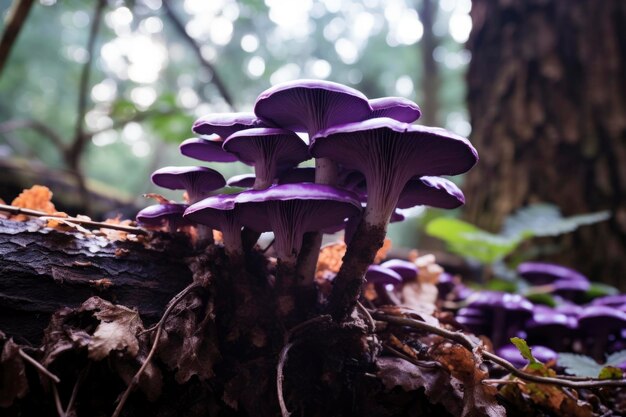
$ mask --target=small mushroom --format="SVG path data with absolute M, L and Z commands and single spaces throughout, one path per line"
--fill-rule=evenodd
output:
M 202 135 L 208 135 L 215 134 L 224 139 L 236 132 L 247 129 L 261 127 L 267 127 L 254 113 L 246 112 L 236 112 L 232 113 L 213 113 L 202 117 L 195 121 L 192 128 L 193 132 Z
M 271 128 L 255 128 L 244 130 L 234 133 L 226 139 L 223 145 L 223 149 L 237 156 L 238 159 L 247 164 L 254 166 L 256 179 L 253 188 L 257 190 L 268 188 L 273 182 L 278 173 L 279 168 L 282 170 L 296 166 L 297 164 L 310 158 L 306 144 L 293 132 L 285 129 Z
M 227 185 L 231 187 L 248 188 L 252 188 L 255 182 L 256 178 L 254 174 L 240 174 L 229 178 L 226 182 Z
M 626 313 L 610 307 L 597 305 L 584 308 L 578 319 L 578 326 L 580 330 L 586 337 L 585 343 L 589 349 L 591 356 L 598 360 L 603 360 L 607 345 L 613 340 L 620 336 L 620 331 L 626 327 Z
M 368 100 L 373 111 L 372 112 L 369 118 L 386 117 L 405 123 L 411 123 L 419 119 L 421 115 L 421 111 L 418 105 L 410 100 L 402 97 L 384 97 Z
M 171 233 L 175 232 L 178 228 L 191 224 L 183 218 L 183 214 L 188 206 L 185 204 L 169 203 L 167 204 L 158 204 L 149 206 L 139 211 L 136 216 L 136 220 L 140 225 L 151 228 L 160 228 L 166 226 Z
M 517 368 L 522 368 L 527 365 L 529 361 L 522 356 L 518 348 L 512 344 L 507 344 L 496 350 L 496 354 L 510 362 Z M 539 345 L 532 345 L 531 349 L 533 356 L 539 361 L 544 363 L 555 360 L 557 359 L 558 355 L 555 351 L 548 347 Z
M 192 204 L 209 195 L 209 193 L 223 187 L 226 183 L 222 175 L 218 172 L 212 169 L 205 167 L 188 166 L 180 167 L 174 167 L 170 166 L 159 169 L 152 174 L 151 179 L 154 184 L 161 187 L 173 190 L 186 190 L 189 200 Z
M 401 284 L 403 280 L 399 273 L 393 270 L 380 265 L 371 265 L 368 269 L 365 275 L 366 284 L 372 284 L 376 293 L 377 305 L 398 305 L 402 303 L 393 292 L 393 288 Z M 389 290 L 387 286 L 391 287 Z
M 551 284 L 557 281 L 565 280 L 570 281 L 581 281 L 588 282 L 588 278 L 572 269 L 559 265 L 542 262 L 523 262 L 517 268 L 518 274 L 532 285 L 546 285 Z
M 418 275 L 418 269 L 415 263 L 400 259 L 393 259 L 385 262 L 379 266 L 384 267 L 390 269 L 399 274 L 404 282 L 415 281 Z
M 531 319 L 526 322 L 525 327 L 528 342 L 532 344 L 539 343 L 550 347 L 560 352 L 569 350 L 576 330 L 578 325 L 577 319 L 558 312 L 551 309 L 538 309 L 536 306 Z
M 458 208 L 465 203 L 465 198 L 461 190 L 451 181 L 441 177 L 424 176 L 410 180 L 401 192 L 396 208 L 404 209 L 414 207 L 420 205 L 424 205 L 437 208 L 448 209 Z
M 237 161 L 237 157 L 234 155 L 227 152 L 222 149 L 223 139 L 215 135 L 207 139 L 195 138 L 188 139 L 182 142 L 179 147 L 181 154 L 191 158 L 207 162 L 233 162 Z

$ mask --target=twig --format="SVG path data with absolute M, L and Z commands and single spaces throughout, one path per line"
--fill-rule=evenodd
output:
M 66 150 L 66 146 L 63 140 L 59 134 L 43 122 L 37 120 L 27 119 L 16 119 L 14 120 L 10 120 L 0 123 L 0 134 L 4 134 L 21 129 L 31 129 L 45 137 L 47 137 L 54 145 L 63 157 Z
M 402 359 L 415 365 L 419 367 L 426 368 L 438 368 L 442 366 L 436 361 L 424 361 L 412 358 L 388 344 L 384 344 L 384 347 L 392 353 Z
M 31 364 L 42 374 L 46 376 L 50 379 L 57 384 L 60 383 L 60 379 L 41 364 L 21 349 L 19 349 L 19 353 L 22 358 Z
M 360 301 L 357 301 L 357 308 L 366 318 L 370 328 L 370 333 L 374 333 L 376 329 L 376 325 L 374 320 L 370 313 L 369 312 L 363 305 Z
M 14 2 L 12 9 L 7 16 L 5 29 L 0 40 L 0 74 L 2 73 L 13 46 L 26 19 L 33 4 L 33 0 L 18 0 Z
M 95 228 L 103 228 L 122 231 L 134 234 L 148 234 L 146 230 L 136 227 L 100 222 L 72 217 L 55 216 L 44 212 L 4 204 L 0 204 L 0 211 L 16 215 L 21 214 L 36 217 L 43 217 L 47 219 L 68 221 L 74 223 L 92 227 Z
M 200 46 L 197 43 L 187 32 L 183 23 L 176 15 L 170 5 L 168 0 L 163 0 L 162 5 L 169 19 L 173 24 L 175 28 L 184 39 L 191 47 L 203 67 L 204 67 L 212 74 L 212 81 L 217 88 L 220 94 L 231 108 L 236 111 L 233 99 L 225 84 L 220 77 L 213 65 L 205 59 L 201 52 Z
M 525 385 L 525 382 L 521 380 L 511 379 L 485 379 L 480 382 L 483 384 L 495 384 L 493 385 L 504 384 L 510 385 L 512 384 L 521 385 Z
M 56 410 L 59 417 L 66 417 L 66 414 L 62 406 L 58 390 L 56 385 L 52 385 L 52 389 L 55 405 Z
M 166 310 L 161 318 L 157 323 L 150 327 L 138 333 L 138 336 L 151 332 L 157 329 L 158 327 L 163 325 L 169 313 L 188 293 L 194 289 L 199 287 L 200 285 L 196 283 L 192 283 L 186 287 L 172 298 L 168 304 Z
M 163 315 L 157 326 L 153 344 L 149 353 L 141 367 L 133 377 L 130 383 L 122 395 L 122 396 L 111 417 L 119 417 L 120 414 L 131 392 L 139 382 L 140 378 L 156 352 L 165 321 L 177 304 L 193 289 L 200 287 L 196 282 L 189 285 L 173 298 Z
M 607 380 L 593 379 L 582 381 L 567 379 L 556 377 L 548 377 L 530 374 L 518 369 L 510 362 L 488 351 L 482 351 L 481 353 L 484 358 L 501 366 L 515 376 L 524 380 L 538 383 L 558 385 L 562 387 L 577 388 L 588 388 L 615 387 L 626 386 L 626 379 L 616 380 Z M 426 331 L 443 337 L 458 343 L 467 349 L 473 351 L 480 346 L 472 341 L 465 335 L 459 332 L 454 332 L 416 320 L 402 317 L 396 317 L 374 312 L 373 315 L 375 318 L 404 326 L 411 327 Z
M 285 343 L 289 342 L 293 336 L 301 331 L 306 328 L 316 323 L 324 321 L 331 322 L 331 317 L 328 315 L 321 315 L 313 318 L 300 323 L 288 330 L 285 336 Z
M 76 381 L 71 394 L 65 413 L 70 414 L 73 407 L 80 387 L 90 369 L 92 362 L 88 362 L 86 366 L 80 373 Z
M 284 368 L 286 364 L 289 350 L 296 344 L 300 343 L 300 341 L 294 341 L 286 344 L 282 349 L 279 355 L 279 359 L 277 367 L 276 385 L 277 389 L 278 398 L 282 417 L 289 417 L 291 414 L 288 409 L 285 403 L 283 391 L 284 373 Z

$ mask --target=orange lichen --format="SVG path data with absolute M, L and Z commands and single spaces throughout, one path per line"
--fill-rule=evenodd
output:
M 13 206 L 39 211 L 53 215 L 59 215 L 65 217 L 67 214 L 57 212 L 55 206 L 51 201 L 53 194 L 47 187 L 39 185 L 35 185 L 29 189 L 26 189 L 13 200 L 11 204 Z M 29 217 L 21 214 L 13 217 L 14 220 L 19 221 L 26 221 Z
M 327 280 L 337 274 L 342 264 L 342 258 L 345 256 L 347 245 L 343 242 L 338 241 L 327 245 L 322 248 L 318 260 L 316 274 L 316 280 L 319 283 Z

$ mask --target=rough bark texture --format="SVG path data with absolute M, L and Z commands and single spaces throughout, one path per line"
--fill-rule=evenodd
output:
M 539 201 L 557 204 L 567 215 L 609 209 L 614 214 L 610 222 L 586 228 L 562 241 L 565 246 L 559 261 L 580 269 L 592 278 L 619 285 L 620 276 L 626 268 L 626 167 L 626 79 L 626 3 L 621 0 L 594 1 L 590 0 L 474 0 L 472 7 L 473 32 L 468 44 L 472 57 L 468 76 L 470 113 L 473 127 L 472 140 L 481 154 L 481 161 L 469 175 L 465 190 L 468 197 L 468 218 L 482 227 L 497 231 L 505 216 L 521 206 Z
M 105 240 L 79 239 L 70 233 L 61 233 L 48 229 L 42 229 L 42 221 L 16 222 L 0 219 L 0 329 L 17 340 L 27 340 L 34 343 L 38 343 L 52 313 L 63 307 L 76 307 L 90 297 L 96 295 L 104 299 L 133 308 L 137 308 L 146 322 L 156 321 L 162 313 L 167 302 L 192 280 L 188 266 L 184 262 L 184 258 L 192 254 L 188 241 L 181 236 L 178 240 L 164 234 L 153 240 L 149 246 L 136 242 L 110 242 Z M 102 279 L 110 280 L 110 285 L 102 284 Z

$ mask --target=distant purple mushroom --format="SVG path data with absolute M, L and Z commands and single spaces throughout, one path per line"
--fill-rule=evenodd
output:
M 385 97 L 381 98 L 373 99 L 368 100 L 373 111 L 369 118 L 386 117 L 402 122 L 411 123 L 419 119 L 421 115 L 421 111 L 418 105 L 410 100 L 402 97 Z
M 180 167 L 174 167 L 170 166 L 159 169 L 152 174 L 151 179 L 154 184 L 161 187 L 173 190 L 186 190 L 190 202 L 194 203 L 209 195 L 209 193 L 223 187 L 226 183 L 222 175 L 218 172 L 212 169 L 205 167 L 188 166 Z
M 415 263 L 408 261 L 400 259 L 394 259 L 384 262 L 379 266 L 390 269 L 399 274 L 404 282 L 417 280 L 418 273 L 418 269 Z
M 560 352 L 568 350 L 571 345 L 572 339 L 577 329 L 578 322 L 577 319 L 550 309 L 538 309 L 535 307 L 532 318 L 526 322 L 524 327 L 527 333 L 527 341 L 532 344 L 540 343 Z
M 386 118 L 379 118 L 332 127 L 321 132 L 312 138 L 310 147 L 312 155 L 318 158 L 322 157 L 331 159 L 349 169 L 356 169 L 364 174 L 367 185 L 367 204 L 363 219 L 352 242 L 357 240 L 361 243 L 349 246 L 342 268 L 336 277 L 330 304 L 337 306 L 342 303 L 332 301 L 335 296 L 344 300 L 351 299 L 342 295 L 347 289 L 349 281 L 361 279 L 367 267 L 372 261 L 376 251 L 382 244 L 388 222 L 397 204 L 403 189 L 412 177 L 430 175 L 456 175 L 467 171 L 475 164 L 478 158 L 477 153 L 468 140 L 442 129 L 411 125 Z M 332 316 L 346 318 L 354 305 L 337 307 L 340 311 L 335 311 Z M 351 283 L 350 288 L 359 288 Z M 354 303 L 359 295 L 354 294 Z
M 137 213 L 136 218 L 137 221 L 140 225 L 155 228 L 153 227 L 158 227 L 158 228 L 166 226 L 171 233 L 175 232 L 178 228 L 191 224 L 183 218 L 183 213 L 189 205 L 183 204 L 169 203 L 171 204 L 160 204 L 148 206 Z
M 216 134 L 224 140 L 234 133 L 246 129 L 262 127 L 267 127 L 254 113 L 246 112 L 241 112 L 237 113 L 213 113 L 202 117 L 195 121 L 192 128 L 193 132 L 202 135 L 207 135 Z
M 293 168 L 299 163 L 310 158 L 306 144 L 293 132 L 285 129 L 273 128 L 254 128 L 244 130 L 234 133 L 226 139 L 223 145 L 223 149 L 237 156 L 239 160 L 255 167 L 255 182 L 253 188 L 257 190 L 268 188 L 273 182 L 278 173 L 279 168 Z
M 400 302 L 393 292 L 389 291 L 386 287 L 389 285 L 394 287 L 402 284 L 402 277 L 395 271 L 380 265 L 371 265 L 368 269 L 365 275 L 365 279 L 367 283 L 373 284 L 379 302 L 378 305 L 399 305 Z
M 598 360 L 603 360 L 606 348 L 612 338 L 619 337 L 621 330 L 626 327 L 626 313 L 610 307 L 604 306 L 589 306 L 584 309 L 578 318 L 578 325 L 579 329 L 586 337 L 585 341 L 590 350 L 591 356 Z
M 523 357 L 517 347 L 512 344 L 507 344 L 496 350 L 496 354 L 510 362 L 517 368 L 522 368 L 527 365 L 529 361 Z M 557 353 L 548 347 L 537 345 L 532 345 L 531 350 L 533 355 L 539 362 L 545 363 L 557 359 Z
M 198 138 L 191 138 L 184 141 L 180 144 L 179 149 L 182 155 L 195 159 L 207 162 L 233 162 L 237 161 L 236 156 L 222 150 L 223 140 L 217 136 L 214 136 L 206 139 Z
M 588 282 L 588 280 L 585 276 L 574 270 L 560 265 L 542 262 L 523 262 L 517 268 L 518 274 L 532 285 L 545 285 L 555 283 L 553 282 L 563 280 L 574 281 L 581 281 Z
M 359 91 L 343 85 L 323 80 L 299 80 L 279 84 L 263 92 L 258 96 L 254 110 L 255 114 L 267 123 L 298 132 L 306 132 L 309 136 L 309 140 L 321 130 L 334 126 L 357 121 L 364 120 L 369 117 L 372 111 L 367 98 Z M 336 180 L 337 170 L 336 166 L 332 161 L 324 157 L 316 159 L 316 183 L 333 184 Z
M 626 304 L 626 294 L 617 294 L 615 295 L 610 295 L 597 298 L 591 301 L 591 305 L 604 306 L 618 308 Z

